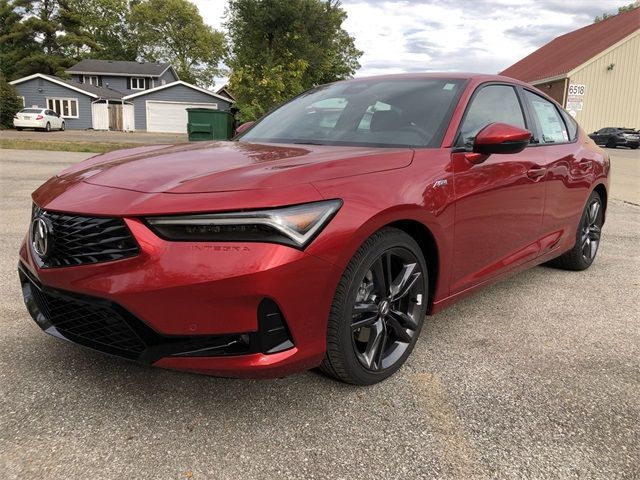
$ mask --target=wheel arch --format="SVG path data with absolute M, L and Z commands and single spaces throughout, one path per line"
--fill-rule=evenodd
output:
M 439 279 L 440 267 L 440 256 L 436 240 L 430 229 L 424 224 L 414 219 L 404 219 L 394 221 L 384 226 L 400 229 L 414 239 L 419 246 L 423 254 L 427 266 L 429 282 L 428 287 L 429 291 L 428 312 L 430 311 L 435 297 L 437 283 Z
M 608 203 L 608 194 L 606 186 L 602 183 L 598 183 L 594 188 L 593 191 L 597 192 L 602 200 L 604 213 L 603 211 L 603 221 L 606 219 L 606 215 Z

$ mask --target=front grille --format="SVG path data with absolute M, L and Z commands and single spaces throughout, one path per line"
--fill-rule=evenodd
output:
M 33 219 L 39 216 L 48 220 L 51 225 L 50 239 L 52 243 L 51 251 L 44 260 L 34 253 L 34 257 L 38 260 L 39 266 L 44 268 L 70 266 L 117 260 L 138 255 L 139 251 L 138 245 L 122 218 L 92 217 L 43 211 L 38 207 L 34 205 L 33 212 Z
M 39 310 L 49 323 L 54 326 L 61 335 L 77 343 L 129 358 L 137 358 L 147 347 L 140 337 L 129 325 L 120 313 L 110 306 L 87 302 L 69 297 L 47 293 L 36 287 L 30 289 L 34 300 Z

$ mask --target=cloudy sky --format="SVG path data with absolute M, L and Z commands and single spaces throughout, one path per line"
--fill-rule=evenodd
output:
M 497 73 L 555 37 L 591 23 L 594 17 L 605 12 L 615 13 L 618 7 L 630 3 L 632 0 L 415 0 L 411 1 L 389 0 L 343 0 L 342 4 L 349 16 L 343 27 L 355 38 L 357 47 L 365 53 L 360 59 L 361 67 L 356 76 L 419 71 L 466 71 L 486 73 Z M 205 21 L 218 29 L 222 29 L 227 0 L 191 0 L 196 3 Z M 225 79 L 219 79 L 216 83 L 220 87 Z

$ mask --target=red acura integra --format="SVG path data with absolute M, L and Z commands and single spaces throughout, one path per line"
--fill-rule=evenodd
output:
M 19 270 L 26 306 L 38 325 L 48 333 L 94 349 L 156 366 L 226 376 L 271 377 L 320 366 L 324 372 L 348 383 L 373 384 L 393 374 L 407 359 L 416 342 L 425 317 L 490 284 L 522 270 L 544 262 L 575 271 L 588 268 L 597 253 L 607 203 L 609 159 L 561 107 L 533 87 L 506 77 L 457 74 L 414 74 L 350 80 L 313 88 L 270 113 L 232 141 L 143 147 L 96 156 L 51 178 L 33 194 L 33 214 L 29 233 L 20 250 Z

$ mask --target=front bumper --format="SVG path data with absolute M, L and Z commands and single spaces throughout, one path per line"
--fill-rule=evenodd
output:
M 167 242 L 159 238 L 137 219 L 126 219 L 127 224 L 140 246 L 140 254 L 135 257 L 96 264 L 55 268 L 40 268 L 26 242 L 21 247 L 20 277 L 27 307 L 39 326 L 49 333 L 100 351 L 148 364 L 169 368 L 226 376 L 273 377 L 318 366 L 325 353 L 326 323 L 338 273 L 332 265 L 306 253 L 286 246 L 257 243 L 217 243 Z M 60 325 L 50 306 L 61 309 L 81 310 L 84 318 Z M 104 342 L 100 335 L 110 336 L 123 343 Z M 86 319 L 98 326 L 98 335 L 85 323 Z M 109 312 L 110 323 L 104 324 L 104 309 Z

